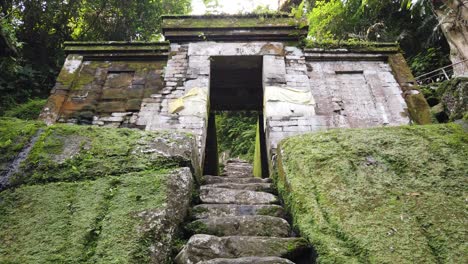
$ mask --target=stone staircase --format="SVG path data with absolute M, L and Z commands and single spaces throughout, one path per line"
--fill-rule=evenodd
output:
M 285 219 L 285 211 L 279 204 L 278 196 L 272 194 L 274 190 L 270 179 L 253 178 L 252 167 L 249 163 L 239 160 L 228 160 L 224 169 L 222 176 L 205 176 L 204 184 L 200 189 L 200 204 L 193 207 L 192 215 L 195 220 L 187 225 L 186 229 L 192 235 L 187 243 L 176 257 L 175 262 L 179 264 L 189 264 L 193 263 L 206 264 L 249 264 L 254 263 L 263 264 L 314 263 L 307 255 L 310 255 L 310 248 L 307 242 L 303 238 L 292 237 L 293 233 L 289 224 Z

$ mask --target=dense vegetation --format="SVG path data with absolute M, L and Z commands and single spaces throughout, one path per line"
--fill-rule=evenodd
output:
M 347 1 L 335 0 L 309 0 L 304 2 L 298 7 L 293 9 L 293 13 L 297 16 L 305 16 L 309 22 L 309 41 L 322 43 L 339 42 L 373 41 L 384 42 L 398 42 L 405 53 L 415 74 L 419 75 L 440 67 L 450 64 L 449 55 L 449 47 L 445 38 L 439 27 L 439 23 L 435 14 L 431 11 L 432 5 L 429 1 L 419 1 L 414 6 L 406 1 L 384 0 L 351 0 Z
M 3 118 L 0 122 L 0 163 L 2 169 L 7 169 L 5 165 L 13 160 L 34 135 L 39 137 L 27 158 L 21 165 L 20 170 L 9 182 L 14 186 L 0 192 L 0 263 L 148 263 L 150 243 L 162 240 L 155 237 L 154 227 L 148 227 L 142 231 L 138 228 L 144 222 L 138 213 L 145 210 L 159 210 L 168 207 L 166 182 L 172 169 L 191 165 L 189 160 L 179 159 L 147 151 L 148 148 L 157 149 L 163 144 L 176 144 L 182 147 L 182 143 L 167 133 L 146 132 L 138 130 L 100 128 L 84 126 L 56 125 L 45 128 L 45 124 L 35 121 L 22 121 L 17 119 Z M 5 175 L 0 170 L 0 177 Z M 159 146 L 154 145 L 157 140 Z
M 254 158 L 256 133 L 258 114 L 254 112 L 221 112 L 216 115 L 216 123 L 219 157 L 237 157 L 252 162 Z
M 308 239 L 317 250 L 320 263 L 464 263 L 468 262 L 466 239 L 466 195 L 468 168 L 468 133 L 457 124 L 392 127 L 384 128 L 337 130 L 293 137 L 282 141 L 276 183 L 294 218 L 294 223 L 302 235 Z

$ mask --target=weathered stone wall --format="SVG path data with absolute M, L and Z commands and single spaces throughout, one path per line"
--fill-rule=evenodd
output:
M 374 60 L 372 56 L 360 55 L 358 60 L 350 60 L 355 54 L 345 54 L 339 61 L 334 60 L 333 54 L 308 54 L 308 71 L 313 94 L 317 104 L 317 115 L 323 117 L 320 121 L 327 127 L 366 127 L 388 125 L 400 125 L 409 123 L 405 102 L 402 96 L 402 92 L 392 73 L 390 66 L 386 61 Z
M 132 127 L 136 125 L 137 113 L 140 109 L 142 100 L 160 91 L 163 86 L 162 72 L 167 60 L 163 52 L 157 50 L 167 48 L 167 44 L 155 43 L 151 44 L 139 43 L 133 44 L 123 43 L 103 42 L 105 43 L 68 44 L 67 49 L 69 53 L 46 106 L 40 117 L 49 124 L 57 122 L 68 123 L 91 124 L 102 126 L 125 127 Z
M 171 56 L 168 61 L 164 76 L 165 86 L 160 93 L 152 95 L 150 99 L 144 99 L 137 124 L 146 127 L 146 130 L 172 130 L 183 131 L 193 133 L 196 137 L 199 149 L 203 150 L 206 135 L 207 123 L 209 84 L 209 74 L 210 64 L 207 56 L 188 56 L 189 48 L 189 44 L 171 44 Z M 175 104 L 177 100 L 181 103 L 179 109 L 172 109 L 170 104 Z M 197 94 L 184 100 L 184 96 L 191 92 L 197 91 Z

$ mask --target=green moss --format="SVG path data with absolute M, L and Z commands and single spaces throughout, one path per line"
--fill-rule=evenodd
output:
M 191 166 L 186 159 L 173 157 L 169 158 L 161 154 L 144 151 L 156 139 L 166 138 L 169 144 L 170 135 L 162 133 L 148 133 L 140 130 L 99 128 L 95 127 L 58 124 L 47 127 L 36 143 L 27 159 L 22 165 L 22 171 L 12 178 L 12 185 L 67 181 L 90 180 L 109 175 L 122 175 L 127 173 L 165 168 L 173 168 L 181 166 Z
M 417 124 L 431 124 L 432 122 L 432 117 L 429 106 L 427 102 L 422 94 L 410 94 L 405 97 L 405 100 L 408 107 L 408 111 L 412 120 Z
M 392 72 L 403 91 L 411 90 L 413 89 L 415 84 L 416 84 L 414 77 L 402 53 L 399 53 L 389 56 L 388 61 L 392 69 Z
M 4 118 L 0 120 L 0 142 L 15 142 L 2 145 L 2 150 L 17 154 L 40 128 L 44 129 L 27 158 L 21 165 L 21 172 L 14 176 L 14 187 L 0 192 L 0 263 L 149 263 L 151 255 L 150 247 L 156 241 L 170 245 L 173 237 L 164 236 L 161 240 L 161 226 L 153 219 L 148 219 L 148 212 L 157 215 L 168 207 L 171 191 L 168 180 L 174 168 L 191 166 L 189 155 L 171 159 L 160 153 L 167 151 L 172 158 L 174 147 L 186 144 L 189 140 L 182 134 L 176 137 L 173 133 L 163 132 L 157 133 L 126 129 L 117 129 L 70 125 L 55 125 L 44 128 L 43 123 Z
M 67 78 L 73 78 L 71 89 L 74 90 L 81 90 L 85 87 L 84 86 L 92 84 L 95 79 L 95 75 L 91 72 L 84 72 L 82 71 L 76 74 L 69 74 L 68 73 Z
M 439 83 L 434 83 L 426 86 L 422 86 L 421 89 L 430 106 L 432 106 L 433 118 L 440 122 L 446 122 L 461 119 L 468 115 L 468 78 L 464 77 L 458 77 Z
M 155 210 L 164 206 L 166 195 L 165 183 L 167 175 L 166 171 L 147 171 L 145 172 L 128 174 L 117 177 L 103 177 L 96 180 L 67 183 L 53 183 L 42 185 L 22 186 L 14 190 L 7 190 L 0 193 L 0 259 L 0 263 L 145 263 L 149 257 L 148 244 L 143 238 L 149 235 L 144 232 L 136 232 L 137 227 L 142 224 L 142 220 L 136 216 L 137 212 L 150 209 Z
M 206 234 L 217 235 L 222 235 L 222 232 L 219 233 L 219 234 L 215 231 L 211 230 L 209 230 L 205 223 L 199 220 L 198 220 L 190 223 L 185 226 L 186 232 L 191 235 L 196 234 Z
M 78 51 L 91 51 L 95 52 L 104 51 L 113 51 L 117 52 L 124 51 L 152 51 L 156 52 L 161 51 L 167 51 L 169 47 L 168 45 L 75 45 L 73 46 L 68 46 L 64 49 L 69 52 Z
M 253 164 L 254 162 L 253 169 L 253 173 L 254 177 L 262 178 L 262 173 L 261 154 L 260 134 L 260 129 L 259 120 L 257 120 L 256 134 L 255 141 L 255 146 L 254 157 Z
M 37 132 L 41 128 L 45 127 L 45 124 L 39 121 L 27 121 L 21 120 L 14 118 L 0 118 L 0 172 L 6 170 L 9 164 L 20 152 Z
M 283 217 L 283 212 L 277 208 L 275 207 L 262 207 L 264 208 L 260 208 L 255 212 L 259 215 L 265 215 L 270 216 Z
M 210 211 L 206 208 L 202 207 L 196 207 L 191 209 L 193 210 L 191 211 L 192 215 L 197 214 L 199 214 Z
M 441 95 L 441 101 L 444 107 L 444 109 L 450 121 L 461 119 L 468 114 L 468 77 L 458 77 L 442 83 L 437 90 L 437 93 Z
M 468 173 L 468 135 L 457 124 L 443 125 L 413 126 L 367 129 L 337 130 L 289 138 L 281 143 L 277 174 L 275 178 L 279 191 L 293 216 L 294 224 L 316 249 L 319 256 L 318 263 L 463 263 L 467 261 L 466 245 L 459 242 L 464 240 L 464 220 L 467 216 L 465 205 L 466 177 Z
M 430 110 L 429 105 L 421 92 L 419 88 L 416 84 L 415 80 L 411 71 L 407 64 L 405 59 L 401 53 L 397 53 L 389 56 L 389 64 L 392 68 L 392 72 L 404 93 L 405 101 L 408 107 L 408 110 L 411 120 L 417 124 L 424 125 L 432 123 L 432 116 Z
M 305 39 L 303 45 L 306 48 L 329 49 L 347 49 L 351 51 L 358 52 L 389 52 L 393 53 L 401 51 L 397 43 L 382 43 L 378 42 L 358 41 L 353 40 L 337 41 L 333 40 L 325 41 L 314 41 Z

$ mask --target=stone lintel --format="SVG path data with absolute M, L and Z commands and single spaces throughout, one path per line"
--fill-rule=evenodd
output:
M 273 41 L 297 41 L 307 36 L 308 28 L 306 21 L 285 15 L 206 15 L 204 16 L 163 16 L 163 33 L 167 39 L 173 42 L 184 42 L 205 41 L 209 40 L 214 41 L 260 41 L 264 40 Z
M 133 42 L 119 41 L 101 41 L 99 42 L 65 42 L 65 52 L 68 54 L 78 54 L 82 55 L 88 59 L 97 58 L 97 59 L 112 58 L 133 58 L 137 59 L 154 58 L 167 58 L 169 53 L 169 42 L 147 42 L 137 41 Z

